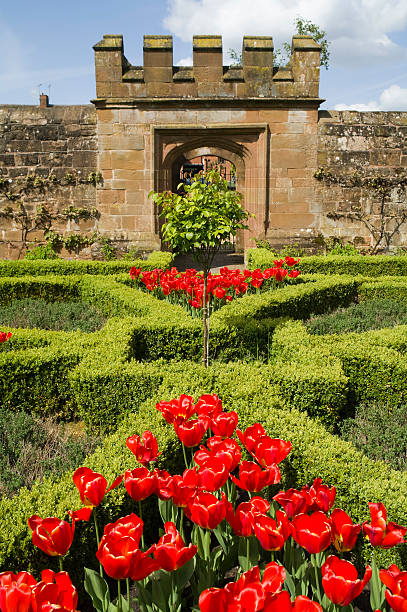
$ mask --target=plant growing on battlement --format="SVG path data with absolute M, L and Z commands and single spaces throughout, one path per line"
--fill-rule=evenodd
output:
M 345 189 L 359 189 L 361 194 L 359 206 L 354 209 L 343 211 L 333 211 L 328 213 L 327 217 L 334 220 L 344 219 L 363 224 L 369 231 L 372 241 L 371 253 L 375 254 L 381 249 L 388 251 L 393 240 L 402 225 L 407 222 L 407 176 L 404 169 L 395 169 L 391 175 L 367 174 L 355 171 L 352 175 L 344 175 L 336 174 L 324 167 L 320 167 L 314 174 L 314 178 L 328 185 L 336 185 Z M 367 201 L 364 208 L 362 204 L 363 195 Z M 376 201 L 379 204 L 376 211 L 373 206 Z
M 241 203 L 242 195 L 238 192 L 229 190 L 226 180 L 222 178 L 217 170 L 211 170 L 206 173 L 198 173 L 190 185 L 180 184 L 177 189 L 184 188 L 184 195 L 169 192 L 159 193 L 151 192 L 149 196 L 161 210 L 161 216 L 166 217 L 162 229 L 164 240 L 170 244 L 174 252 L 178 254 L 191 253 L 194 258 L 203 270 L 204 282 L 203 305 L 203 362 L 206 368 L 208 363 L 208 349 L 209 343 L 207 301 L 207 285 L 208 275 L 215 256 L 224 242 L 230 241 L 231 237 L 236 235 L 237 231 L 248 227 L 245 223 L 248 218 L 248 214 L 242 207 Z

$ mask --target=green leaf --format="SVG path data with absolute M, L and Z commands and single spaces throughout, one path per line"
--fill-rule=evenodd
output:
M 85 574 L 84 587 L 86 591 L 90 596 L 95 609 L 99 612 L 105 612 L 108 608 L 110 604 L 110 594 L 108 584 L 99 573 L 89 568 L 85 568 Z
M 175 581 L 177 586 L 178 591 L 181 592 L 184 588 L 191 578 L 195 570 L 196 563 L 195 556 L 186 563 L 184 565 L 174 572 Z

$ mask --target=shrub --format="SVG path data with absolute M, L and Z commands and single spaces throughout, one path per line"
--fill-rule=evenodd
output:
M 52 474 L 64 473 L 68 469 L 75 469 L 85 458 L 89 453 L 93 451 L 100 441 L 97 437 L 87 437 L 85 433 L 78 428 L 74 429 L 49 419 L 44 420 L 23 411 L 12 413 L 4 407 L 0 407 L 0 495 L 10 496 L 16 493 L 23 486 L 30 488 L 34 482 Z
M 342 334 L 348 332 L 363 332 L 368 330 L 407 324 L 407 304 L 388 298 L 386 299 L 374 299 L 363 302 L 359 304 L 354 304 L 345 309 L 341 308 L 330 313 L 310 318 L 305 324 L 311 334 Z
M 56 252 L 53 249 L 51 245 L 47 243 L 48 244 L 33 246 L 35 245 L 30 245 L 30 248 L 26 252 L 24 256 L 24 260 L 49 260 L 60 259 Z
M 101 328 L 107 320 L 93 307 L 81 302 L 49 302 L 39 299 L 26 298 L 19 300 L 13 300 L 10 304 L 6 305 L 0 306 L 0 325 L 18 328 L 34 328 L 47 329 L 57 331 L 71 331 L 78 330 L 89 333 Z
M 407 413 L 405 405 L 394 406 L 385 402 L 381 403 L 372 402 L 356 406 L 355 419 L 348 419 L 343 422 L 341 429 L 341 434 L 344 439 L 350 441 L 359 450 L 372 459 L 384 461 L 394 469 L 405 470 L 407 466 Z

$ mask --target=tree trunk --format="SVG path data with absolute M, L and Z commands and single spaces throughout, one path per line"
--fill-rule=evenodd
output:
M 207 282 L 209 270 L 206 267 L 204 270 L 204 279 L 203 298 L 203 302 L 202 306 L 203 310 L 203 357 L 202 359 L 204 367 L 207 368 L 209 364 L 209 339 L 208 320 L 207 299 L 206 301 L 207 293 Z

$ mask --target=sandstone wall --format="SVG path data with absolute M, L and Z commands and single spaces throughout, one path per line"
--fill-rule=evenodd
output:
M 365 176 L 382 176 L 387 177 L 398 174 L 402 177 L 407 175 L 407 112 L 366 112 L 344 111 L 320 111 L 318 122 L 318 167 L 324 167 L 335 175 L 350 176 L 355 172 Z M 372 241 L 371 234 L 363 222 L 344 219 L 333 220 L 326 217 L 330 212 L 361 211 L 368 222 L 379 224 L 379 199 L 372 190 L 364 188 L 351 188 L 319 182 L 314 180 L 315 202 L 319 212 L 319 230 L 326 236 L 335 236 L 354 243 L 358 246 L 370 246 Z M 407 207 L 405 193 L 398 193 L 395 188 L 391 195 L 391 213 L 399 214 Z M 404 223 L 395 235 L 392 242 L 395 246 L 402 245 L 407 246 L 407 223 Z
M 0 105 L 0 209 L 10 206 L 15 208 L 21 200 L 30 215 L 40 203 L 52 210 L 61 210 L 71 205 L 77 208 L 81 207 L 90 209 L 96 205 L 96 189 L 94 184 L 88 182 L 89 174 L 97 170 L 96 114 L 93 105 L 73 106 L 59 106 L 44 108 L 34 106 Z M 15 222 L 0 217 L 0 257 L 16 257 L 21 237 L 21 231 Z M 95 219 L 78 223 L 71 221 L 57 224 L 56 229 L 64 233 L 90 232 L 97 228 Z M 40 240 L 44 237 L 41 231 L 29 232 L 28 241 Z M 26 183 L 29 176 L 44 180 L 33 181 Z

